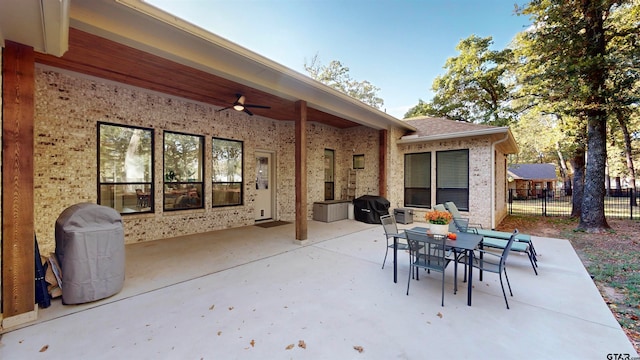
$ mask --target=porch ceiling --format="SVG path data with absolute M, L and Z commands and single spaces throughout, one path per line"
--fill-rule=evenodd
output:
M 69 49 L 61 58 L 36 52 L 36 61 L 43 64 L 111 80 L 222 107 L 230 106 L 236 99 L 236 94 L 245 94 L 248 104 L 262 104 L 271 106 L 271 109 L 250 108 L 254 114 L 278 120 L 286 120 L 290 121 L 295 119 L 295 102 L 224 78 L 213 74 L 180 64 L 116 42 L 72 28 L 69 28 Z M 359 124 L 334 115 L 323 112 L 313 108 L 308 108 L 308 121 L 314 121 L 339 128 L 358 126 Z

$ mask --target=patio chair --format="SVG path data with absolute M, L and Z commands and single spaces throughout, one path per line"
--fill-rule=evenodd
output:
M 467 226 L 470 230 L 472 229 L 474 233 L 488 237 L 506 240 L 510 238 L 512 234 L 508 232 L 499 231 L 488 229 L 483 229 L 480 224 L 473 224 L 469 223 Z M 537 253 L 534 246 L 530 235 L 526 234 L 521 234 L 519 233 L 516 238 L 516 242 L 528 243 L 534 261 L 537 263 Z M 461 215 L 454 202 L 445 202 L 444 206 L 452 215 L 454 219 L 465 219 Z
M 502 272 L 504 274 L 511 296 L 513 296 L 506 269 L 506 260 L 509 253 L 509 249 L 514 242 L 517 234 L 518 234 L 518 230 L 516 229 L 508 241 L 501 254 L 501 255 L 483 250 L 475 250 L 476 254 L 473 259 L 473 266 L 479 270 L 498 274 L 500 278 L 500 282 L 507 309 L 509 309 L 509 306 L 502 280 Z
M 528 243 L 515 241 L 510 246 L 509 250 L 512 251 L 526 254 L 531 264 L 535 274 L 538 275 L 537 270 L 537 262 L 533 253 L 532 247 Z M 486 235 L 479 234 L 483 236 L 482 244 L 484 248 L 491 248 L 504 250 L 510 241 L 504 239 L 491 237 Z M 468 219 L 462 218 L 454 218 L 453 222 L 455 225 L 458 231 L 463 232 L 478 233 L 478 229 L 468 227 Z
M 442 236 L 429 236 L 425 233 L 410 230 L 406 230 L 405 233 L 409 247 L 410 256 L 409 257 L 411 270 L 409 274 L 407 288 L 407 296 L 409 293 L 409 289 L 412 276 L 415 269 L 415 279 L 419 282 L 419 269 L 425 269 L 427 272 L 434 271 L 442 273 L 442 290 L 441 306 L 444 306 L 444 293 L 445 269 L 450 262 L 454 261 L 456 256 L 454 252 L 446 248 L 446 237 Z M 454 265 L 454 295 L 457 291 L 457 267 Z
M 382 267 L 383 270 L 385 265 L 389 249 L 393 249 L 393 242 L 394 238 L 398 238 L 398 250 L 408 250 L 408 244 L 405 242 L 401 242 L 400 239 L 406 240 L 406 236 L 404 232 L 400 232 L 397 227 L 397 224 L 394 217 L 389 214 L 380 216 L 381 223 L 383 227 L 386 239 L 386 249 Z
M 469 219 L 462 216 L 454 202 L 449 201 L 444 203 L 444 207 L 451 213 L 454 219 L 456 218 L 461 219 Z M 482 225 L 478 223 L 469 223 L 469 226 L 480 229 L 482 229 Z

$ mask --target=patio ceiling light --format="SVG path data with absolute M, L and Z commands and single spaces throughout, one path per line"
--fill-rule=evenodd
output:
M 219 112 L 232 108 L 237 111 L 243 111 L 249 115 L 253 115 L 253 113 L 247 109 L 249 108 L 253 108 L 268 109 L 272 108 L 270 106 L 250 104 L 246 104 L 245 101 L 246 100 L 245 96 L 240 94 L 236 94 L 237 98 L 232 105 L 221 109 L 217 110 Z

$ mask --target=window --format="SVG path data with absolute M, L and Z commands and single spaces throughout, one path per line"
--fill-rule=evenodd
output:
M 404 200 L 405 206 L 428 208 L 431 206 L 431 152 L 424 153 L 405 154 L 404 165 Z
M 354 155 L 353 158 L 353 169 L 364 169 L 364 155 L 362 154 L 358 155 Z
M 325 200 L 334 200 L 334 185 L 335 187 L 334 178 L 334 161 L 335 157 L 334 150 L 325 149 L 324 154 L 324 163 L 325 185 Z
M 169 211 L 186 209 L 203 208 L 203 160 L 204 137 L 179 133 L 164 131 L 164 209 Z
M 212 157 L 212 202 L 214 207 L 224 206 L 243 205 L 243 142 L 239 141 L 217 138 L 213 138 Z
M 469 152 L 467 148 L 463 150 L 443 151 L 436 153 L 436 170 L 437 174 L 436 179 L 436 199 L 437 203 L 443 203 L 450 201 L 455 203 L 459 210 L 469 211 Z
M 153 212 L 153 130 L 98 122 L 98 204 L 113 208 L 122 214 L 130 213 Z

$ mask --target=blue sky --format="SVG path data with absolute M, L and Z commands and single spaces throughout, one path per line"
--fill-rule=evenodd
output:
M 432 97 L 431 86 L 435 77 L 444 73 L 443 67 L 447 58 L 458 55 L 455 48 L 459 41 L 473 34 L 483 37 L 493 36 L 495 49 L 501 49 L 507 46 L 514 36 L 529 24 L 528 18 L 514 15 L 514 0 L 275 0 L 146 0 L 151 4 L 300 73 L 305 74 L 304 66 L 317 52 L 321 64 L 326 65 L 333 60 L 337 60 L 347 67 L 352 78 L 359 81 L 367 80 L 380 89 L 378 94 L 385 102 L 382 110 L 401 119 L 409 108 L 416 105 L 419 99 L 428 100 Z

